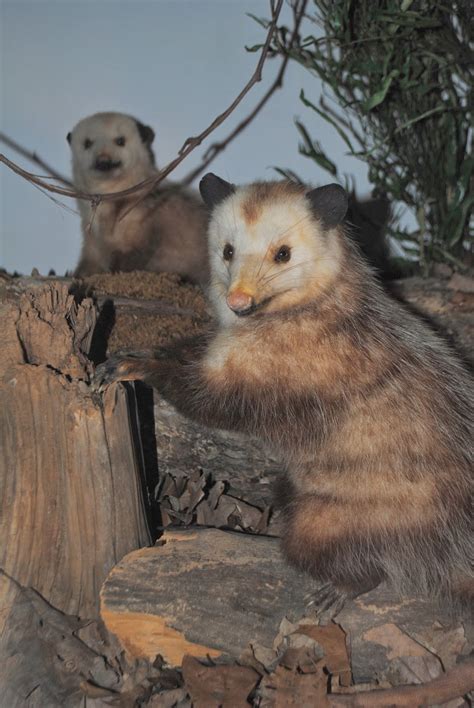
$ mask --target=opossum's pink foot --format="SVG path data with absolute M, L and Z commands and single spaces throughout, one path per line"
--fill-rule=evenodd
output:
M 150 353 L 118 352 L 96 368 L 92 383 L 93 388 L 97 391 L 102 392 L 111 384 L 118 381 L 129 381 L 142 379 L 145 375 L 146 371 L 146 363 L 150 358 Z
M 317 616 L 321 624 L 325 624 L 331 621 L 343 608 L 350 595 L 344 591 L 338 589 L 331 583 L 326 583 L 318 588 L 311 595 L 307 597 L 307 606 L 309 610 Z

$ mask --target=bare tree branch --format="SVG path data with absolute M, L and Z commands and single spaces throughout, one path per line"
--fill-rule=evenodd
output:
M 198 136 L 186 140 L 179 152 L 179 156 L 183 154 L 188 146 L 197 146 L 227 118 L 232 113 L 242 100 L 255 84 L 261 81 L 263 68 L 271 43 L 281 9 L 283 0 L 279 0 L 275 10 L 272 9 L 272 19 L 268 30 L 266 39 L 262 49 L 258 63 L 253 75 L 245 86 L 229 107 L 214 120 L 209 127 Z
M 382 708 L 388 706 L 393 706 L 410 708 L 423 705 L 442 704 L 454 698 L 459 698 L 474 689 L 474 662 L 466 661 L 453 667 L 440 676 L 424 684 L 399 686 L 387 689 L 367 691 L 345 695 L 341 693 L 328 695 L 328 705 L 332 708 L 346 707 L 351 708 Z
M 122 218 L 143 200 L 152 189 L 161 181 L 198 146 L 220 125 L 224 122 L 227 118 L 235 109 L 255 84 L 261 81 L 263 66 L 267 57 L 274 34 L 276 29 L 279 16 L 282 6 L 284 0 L 278 0 L 274 9 L 271 1 L 270 6 L 272 9 L 272 17 L 268 29 L 266 38 L 255 71 L 245 86 L 227 109 L 214 119 L 212 123 L 202 132 L 198 136 L 187 138 L 180 150 L 177 158 L 170 163 L 165 169 L 160 171 L 159 177 L 155 179 L 153 183 L 123 214 Z
M 73 185 L 71 181 L 58 172 L 46 162 L 35 152 L 31 152 L 26 149 L 7 135 L 0 132 L 0 141 L 4 143 L 11 148 L 30 161 L 35 163 L 41 167 L 47 173 L 53 178 L 69 187 L 73 188 Z
M 283 0 L 277 0 L 274 8 L 264 44 L 255 71 L 243 89 L 226 110 L 214 119 L 210 125 L 197 136 L 187 139 L 180 150 L 177 157 L 173 160 L 155 176 L 149 177 L 133 187 L 117 192 L 100 194 L 88 193 L 77 190 L 50 184 L 38 176 L 25 170 L 10 160 L 4 155 L 0 153 L 0 163 L 4 164 L 10 169 L 23 178 L 47 191 L 73 198 L 87 200 L 95 207 L 102 202 L 127 197 L 133 194 L 140 194 L 139 198 L 130 207 L 127 212 L 141 201 L 162 181 L 231 114 L 254 85 L 261 80 L 263 66 L 267 57 L 276 28 L 280 12 L 283 4 Z
M 262 98 L 256 105 L 246 118 L 241 121 L 229 134 L 224 140 L 212 144 L 205 153 L 201 164 L 188 174 L 182 181 L 186 185 L 192 183 L 197 176 L 202 173 L 217 156 L 221 152 L 250 124 L 270 99 L 274 92 L 283 86 L 283 79 L 291 54 L 291 50 L 297 38 L 301 21 L 304 17 L 307 4 L 307 0 L 296 1 L 294 8 L 294 27 L 290 40 L 288 50 L 281 63 L 279 71 L 274 81 Z
M 96 202 L 100 201 L 102 197 L 106 197 L 111 195 L 91 194 L 79 191 L 73 188 L 63 187 L 45 182 L 43 178 L 22 168 L 4 155 L 0 153 L 0 163 L 4 164 L 10 169 L 21 177 L 44 190 L 48 192 L 59 194 L 63 196 L 89 200 L 92 202 Z

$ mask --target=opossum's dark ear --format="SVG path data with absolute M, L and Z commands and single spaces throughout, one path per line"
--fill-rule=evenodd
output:
M 317 217 L 321 220 L 326 228 L 332 228 L 341 223 L 345 216 L 348 208 L 348 197 L 346 191 L 339 185 L 334 183 L 312 190 L 305 195 L 310 202 L 312 209 Z
M 199 189 L 203 200 L 208 207 L 212 209 L 213 208 L 226 198 L 235 192 L 235 186 L 212 173 L 207 173 L 201 180 L 199 184 Z
M 69 144 L 71 144 L 72 134 L 73 133 L 69 132 L 68 133 L 66 137 Z
M 137 120 L 136 122 L 139 133 L 142 140 L 146 145 L 151 145 L 155 137 L 155 134 L 152 128 L 143 124 Z

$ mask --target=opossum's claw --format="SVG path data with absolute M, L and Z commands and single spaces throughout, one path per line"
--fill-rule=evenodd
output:
M 130 381 L 142 378 L 143 374 L 143 363 L 149 357 L 145 354 L 129 352 L 118 352 L 96 368 L 92 381 L 92 386 L 95 391 L 102 392 L 111 384 L 118 381 Z
M 342 609 L 348 597 L 347 593 L 338 589 L 331 583 L 326 583 L 318 588 L 312 595 L 308 597 L 309 601 L 307 605 L 318 618 L 321 624 L 325 624 L 334 618 Z

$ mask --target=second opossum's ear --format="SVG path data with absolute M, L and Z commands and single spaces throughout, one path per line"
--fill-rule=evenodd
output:
M 212 173 L 207 173 L 201 180 L 199 184 L 199 189 L 203 200 L 208 207 L 212 209 L 213 208 L 226 198 L 235 192 L 235 186 Z
M 348 208 L 348 197 L 346 191 L 339 185 L 335 183 L 314 189 L 306 194 L 307 199 L 310 201 L 312 209 L 317 217 L 321 220 L 326 228 L 332 228 L 341 223 L 345 216 Z
M 69 132 L 68 133 L 66 137 L 69 144 L 71 144 L 72 134 L 73 133 Z
M 136 123 L 141 139 L 145 145 L 151 145 L 155 137 L 155 134 L 152 128 L 143 124 L 136 119 Z

